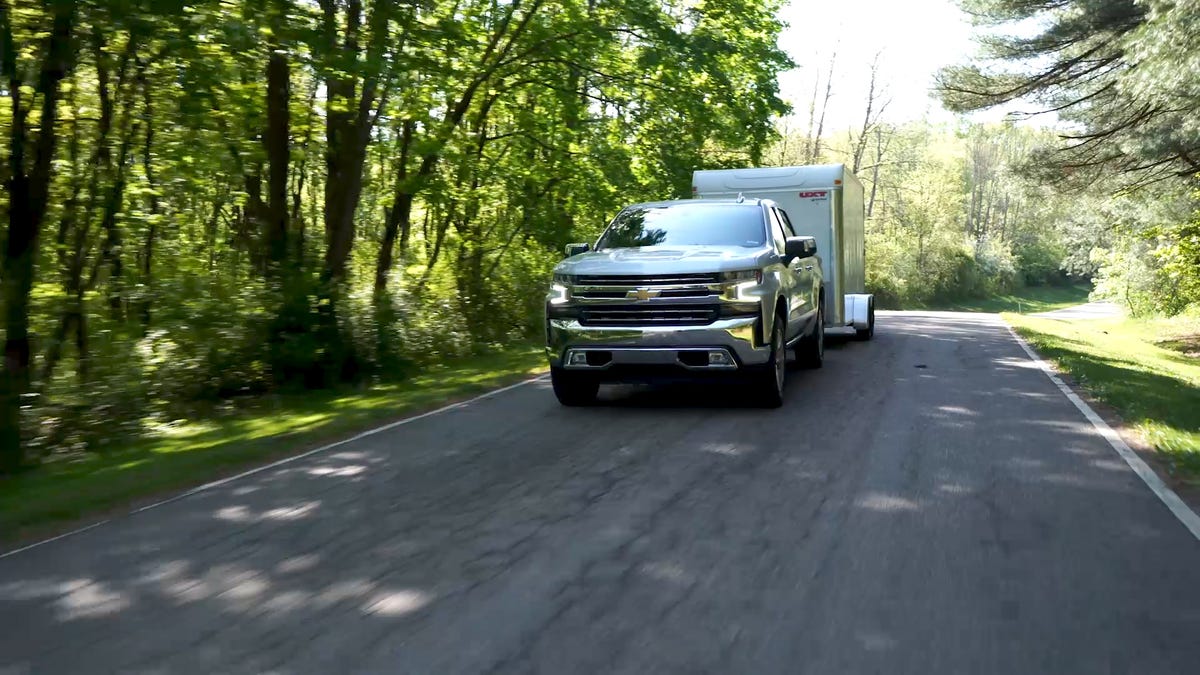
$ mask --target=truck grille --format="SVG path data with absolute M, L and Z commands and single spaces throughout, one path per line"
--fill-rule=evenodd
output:
M 720 291 L 714 288 L 697 286 L 688 288 L 676 288 L 662 289 L 656 297 L 661 298 L 691 298 L 716 297 L 720 296 Z M 594 299 L 628 299 L 630 291 L 625 289 L 617 290 L 603 290 L 592 287 L 582 287 L 572 291 L 572 295 L 577 298 Z
M 718 319 L 719 307 L 708 305 L 656 305 L 652 306 L 602 306 L 582 308 L 580 314 L 580 323 L 585 326 L 696 326 L 707 325 Z
M 693 284 L 720 284 L 720 273 L 699 273 L 697 274 L 650 275 L 582 275 L 577 277 L 575 281 L 578 285 L 588 286 L 593 285 L 642 286 Z

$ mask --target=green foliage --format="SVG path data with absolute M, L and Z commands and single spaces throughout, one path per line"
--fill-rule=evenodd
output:
M 1061 225 L 1073 198 L 1042 187 L 1022 174 L 1023 165 L 1049 134 L 1043 130 L 1003 125 L 934 125 L 927 122 L 914 122 L 899 126 L 879 125 L 864 147 L 860 177 L 866 184 L 867 232 L 866 284 L 880 308 L 915 307 L 989 297 L 1024 285 L 1069 284 L 1072 276 L 1062 267 L 1066 254 Z M 830 140 L 823 161 L 848 161 L 857 146 L 852 133 L 846 146 Z M 782 138 L 778 148 L 798 148 L 796 139 Z
M 776 0 L 708 0 L 685 7 L 640 0 L 426 3 L 263 0 L 127 1 L 62 0 L 42 5 L 0 0 L 27 80 L 36 75 L 55 6 L 74 10 L 56 124 L 40 126 L 57 135 L 36 265 L 29 266 L 30 309 L 14 312 L 29 323 L 32 348 L 21 411 L 26 460 L 49 461 L 102 449 L 181 419 L 201 418 L 228 402 L 292 388 L 323 388 L 413 376 L 444 359 L 484 352 L 540 334 L 545 281 L 565 242 L 593 238 L 619 207 L 632 200 L 685 195 L 693 169 L 757 162 L 773 136 L 772 117 L 786 110 L 777 95 L 776 74 L 791 65 L 777 45 Z M 12 107 L 0 105 L 0 127 L 10 139 Z M 25 90 L 0 89 L 10 104 Z M 8 190 L 0 198 L 0 212 L 9 213 Z M 23 110 L 41 109 L 25 95 Z
M 1088 302 L 1092 289 L 1084 284 L 1071 286 L 1038 286 L 1018 288 L 1008 293 L 1003 293 L 984 298 L 930 304 L 925 308 L 953 311 L 984 312 L 994 313 L 1007 312 L 1026 314 L 1046 312 L 1075 306 Z
M 1200 260 L 1196 256 L 1196 202 L 1191 196 L 1200 168 L 1200 1 L 1194 0 L 1067 0 L 1059 3 L 1022 0 L 970 0 L 964 3 L 982 29 L 980 60 L 942 70 L 938 90 L 947 106 L 958 111 L 978 110 L 1016 101 L 1040 105 L 1066 121 L 1059 138 L 1047 143 L 1031 156 L 1027 170 L 1040 181 L 1072 189 L 1080 207 L 1064 213 L 1065 269 L 1074 272 L 1099 274 L 1099 293 L 1124 300 L 1135 314 L 1177 313 L 1200 300 Z M 1014 37 L 1005 30 L 1020 23 L 1037 28 Z

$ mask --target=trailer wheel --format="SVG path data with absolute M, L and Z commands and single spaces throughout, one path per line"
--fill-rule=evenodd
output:
M 859 340 L 869 340 L 873 337 L 875 330 L 875 310 L 873 296 L 868 302 L 868 327 L 856 330 L 856 338 Z
M 560 404 L 573 407 L 589 405 L 594 402 L 598 392 L 599 384 L 597 380 L 584 374 L 568 372 L 560 368 L 551 368 L 551 380 L 553 391 Z
M 803 338 L 797 348 L 797 361 L 800 366 L 809 369 L 822 368 L 825 343 L 825 334 L 824 325 L 825 315 L 823 299 L 819 306 L 815 325 L 812 335 Z

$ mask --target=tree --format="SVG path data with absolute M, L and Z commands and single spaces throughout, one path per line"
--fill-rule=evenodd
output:
M 856 135 L 851 131 L 852 160 L 851 165 L 852 171 L 857 174 L 863 166 L 863 160 L 872 135 L 880 136 L 876 132 L 879 128 L 883 114 L 892 99 L 886 98 L 879 81 L 880 59 L 883 53 L 881 49 L 875 53 L 870 66 L 870 75 L 866 103 L 862 125 Z M 877 154 L 882 154 L 880 144 L 877 137 Z
M 970 111 L 1030 99 L 1042 109 L 1031 114 L 1054 112 L 1080 130 L 1062 132 L 1063 146 L 1046 157 L 1054 169 L 1043 176 L 1061 179 L 1075 177 L 1089 183 L 1100 172 L 1113 171 L 1127 175 L 1126 183 L 1138 185 L 1173 176 L 1191 177 L 1200 171 L 1200 130 L 1190 123 L 1200 105 L 1200 74 L 1179 67 L 1181 57 L 1194 59 L 1200 48 L 1195 37 L 1200 6 L 1195 0 L 1065 0 L 1057 3 L 1038 0 L 968 0 L 964 6 L 988 32 L 983 39 L 983 61 L 998 65 L 994 69 L 979 63 L 947 67 L 940 73 L 938 86 L 944 103 L 954 111 Z M 1007 36 L 995 32 L 1010 24 L 1035 21 L 1043 28 L 1028 38 Z
M 787 111 L 777 96 L 776 75 L 791 64 L 777 46 L 776 0 L 710 0 L 682 5 L 641 0 L 535 0 L 516 2 L 398 3 L 381 0 L 165 0 L 0 2 L 3 34 L 0 126 L 9 140 L 0 210 L 7 217 L 3 267 L 5 363 L 1 471 L 57 453 L 86 452 L 232 400 L 286 386 L 322 387 L 343 381 L 401 377 L 437 361 L 535 335 L 542 329 L 542 287 L 565 242 L 593 236 L 621 201 L 686 195 L 694 168 L 757 165 L 775 136 L 771 117 Z M 393 274 L 397 262 L 415 275 Z
M 72 0 L 55 0 L 45 3 L 31 25 L 19 26 L 8 1 L 0 3 L 0 71 L 9 106 L 9 140 L 6 184 L 8 197 L 8 221 L 0 279 L 5 311 L 4 369 L 0 372 L 0 472 L 14 470 L 22 463 L 21 440 L 21 398 L 28 389 L 31 360 L 31 344 L 29 334 L 29 302 L 40 235 L 48 207 L 58 135 L 56 127 L 61 84 L 73 65 L 73 41 L 77 6 Z M 17 37 L 37 32 L 46 34 L 35 56 L 37 79 L 32 85 L 26 79 L 28 70 L 17 48 Z M 24 98 L 31 89 L 33 95 L 28 102 Z M 31 120 L 31 114 L 36 108 L 38 116 Z

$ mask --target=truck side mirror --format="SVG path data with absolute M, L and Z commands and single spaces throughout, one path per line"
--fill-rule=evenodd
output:
M 786 238 L 785 253 L 788 258 L 793 260 L 806 258 L 814 256 L 817 248 L 815 238 L 808 236 L 796 236 Z
M 579 254 L 588 252 L 591 248 L 589 243 L 571 243 L 566 245 L 565 252 L 567 257 L 571 257 Z

